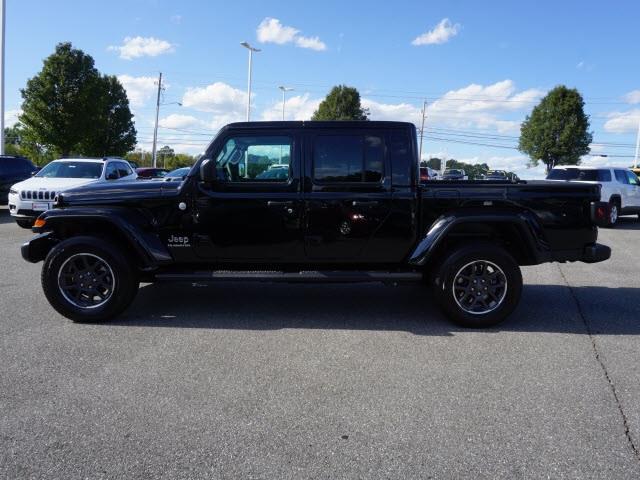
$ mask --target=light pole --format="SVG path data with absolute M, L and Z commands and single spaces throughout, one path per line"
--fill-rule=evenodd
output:
M 247 122 L 250 121 L 250 116 L 251 94 L 252 70 L 252 58 L 253 52 L 259 52 L 262 50 L 252 47 L 248 42 L 244 41 L 246 42 L 241 42 L 241 45 L 249 50 L 248 78 L 247 97 L 248 95 L 247 102 L 247 113 L 246 117 Z
M 636 145 L 633 168 L 636 169 L 638 168 L 638 161 L 640 150 L 640 120 L 639 118 L 638 132 L 637 134 Z
M 285 106 L 286 100 L 285 98 L 286 92 L 295 90 L 291 87 L 281 86 L 277 87 L 282 91 L 282 119 L 284 122 L 285 118 Z
M 6 11 L 5 4 L 5 0 L 1 0 L 0 13 L 1 14 L 0 25 L 1 32 L 0 33 L 0 155 L 4 155 L 5 151 L 5 142 L 4 131 L 5 121 L 4 117 L 5 111 L 5 23 L 6 25 L 5 18 Z

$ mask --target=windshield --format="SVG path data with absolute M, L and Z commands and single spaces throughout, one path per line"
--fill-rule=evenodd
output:
M 445 174 L 452 175 L 461 175 L 461 170 L 453 169 L 451 170 L 449 170 L 445 171 Z
M 97 179 L 101 176 L 104 163 L 80 161 L 54 161 L 47 165 L 35 175 L 36 177 L 51 178 L 76 178 Z

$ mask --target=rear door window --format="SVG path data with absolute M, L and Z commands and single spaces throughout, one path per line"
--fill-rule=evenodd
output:
M 384 175 L 384 145 L 382 137 L 374 135 L 320 135 L 315 138 L 313 154 L 313 180 L 317 183 L 377 183 L 381 181 Z

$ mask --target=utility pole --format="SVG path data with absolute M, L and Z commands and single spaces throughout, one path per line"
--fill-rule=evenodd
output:
M 158 129 L 159 115 L 160 99 L 162 87 L 162 72 L 159 73 L 158 86 L 156 108 L 156 113 L 154 130 L 152 150 L 152 164 L 153 168 L 157 168 L 157 157 L 156 153 L 157 141 L 157 135 Z
M 282 119 L 284 122 L 285 118 L 285 107 L 286 101 L 285 96 L 287 91 L 291 91 L 294 90 L 293 88 L 284 86 L 280 86 L 278 87 L 282 92 Z
M 5 26 L 6 24 L 5 19 L 6 9 L 5 0 L 1 0 L 1 5 L 0 9 L 1 13 L 0 26 L 1 30 L 0 35 L 0 155 L 5 155 L 5 137 L 4 133 L 5 123 L 5 47 Z
M 246 42 L 241 42 L 241 45 L 249 50 L 248 80 L 247 94 L 247 98 L 246 121 L 249 122 L 250 120 L 251 96 L 252 71 L 252 56 L 254 52 L 259 52 L 262 50 L 252 47 L 248 42 L 244 41 Z
M 422 148 L 423 146 L 424 128 L 426 116 L 427 101 L 425 100 L 423 103 L 422 116 L 422 120 L 420 132 L 420 136 L 419 157 L 419 164 L 422 160 Z
M 634 164 L 633 169 L 638 168 L 638 162 L 640 150 L 640 118 L 639 120 L 638 131 L 637 136 L 635 153 L 634 160 Z

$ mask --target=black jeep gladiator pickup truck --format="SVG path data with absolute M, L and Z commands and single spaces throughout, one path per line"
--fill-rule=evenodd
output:
M 607 222 L 607 204 L 600 203 L 599 186 L 574 183 L 486 181 L 432 181 L 420 185 L 416 130 L 409 122 L 267 122 L 230 124 L 222 129 L 182 182 L 139 182 L 88 186 L 64 192 L 56 198 L 55 207 L 39 216 L 33 229 L 38 235 L 22 246 L 22 257 L 31 262 L 44 261 L 41 278 L 45 296 L 57 311 L 74 321 L 102 321 L 120 314 L 134 299 L 140 282 L 171 280 L 321 282 L 401 281 L 420 280 L 430 285 L 448 318 L 467 327 L 490 327 L 507 317 L 518 303 L 522 288 L 521 265 L 568 261 L 599 262 L 610 257 L 610 248 L 596 243 L 599 222 Z

